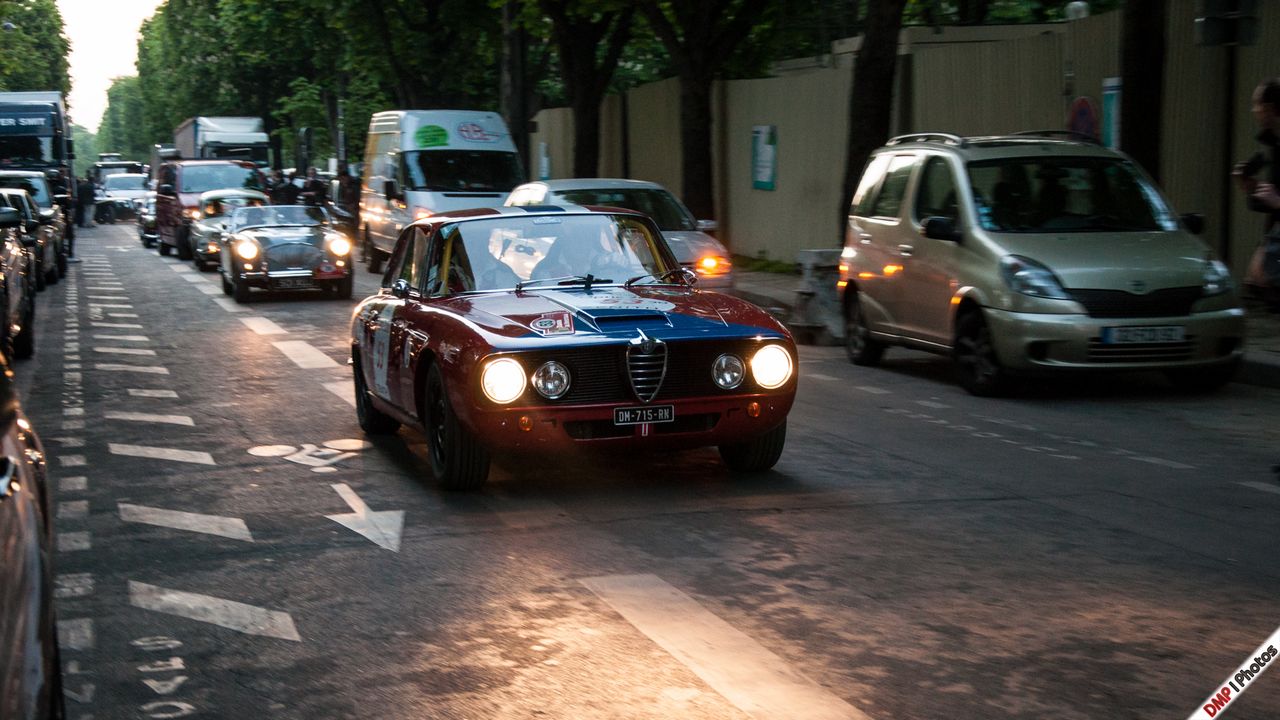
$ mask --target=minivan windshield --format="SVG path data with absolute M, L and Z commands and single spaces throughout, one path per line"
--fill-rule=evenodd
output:
M 201 192 L 220 189 L 243 189 L 262 190 L 258 172 L 238 165 L 208 164 L 210 165 L 191 165 L 183 168 L 180 192 L 186 193 Z
M 696 226 L 692 216 L 665 190 L 642 188 L 603 189 L 579 189 L 558 191 L 554 193 L 555 198 L 569 204 L 618 207 L 637 211 L 650 216 L 662 231 L 693 231 Z
M 507 193 L 523 181 L 521 169 L 517 154 L 502 151 L 442 150 L 405 151 L 404 160 L 407 169 L 408 189 L 420 191 L 491 192 Z
M 1043 233 L 1171 231 L 1177 229 L 1177 220 L 1158 192 L 1129 160 L 1104 157 L 1040 157 L 1005 158 L 968 163 L 968 167 L 979 223 L 987 231 L 1017 233 Z

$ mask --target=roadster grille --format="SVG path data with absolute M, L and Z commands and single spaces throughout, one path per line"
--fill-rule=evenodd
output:
M 1201 287 L 1183 287 L 1157 290 L 1144 295 L 1138 295 L 1118 290 L 1074 289 L 1067 291 L 1075 301 L 1084 306 L 1088 315 L 1092 317 L 1103 318 L 1176 317 L 1190 315 L 1192 306 L 1201 296 Z
M 318 265 L 322 259 L 323 254 L 320 249 L 310 244 L 296 243 L 272 246 L 265 253 L 268 265 L 268 271 L 299 269 L 311 269 Z
M 637 399 L 643 402 L 650 402 L 659 391 L 666 373 L 667 359 L 667 345 L 659 342 L 651 344 L 651 350 L 647 353 L 643 345 L 634 343 L 628 346 L 627 355 L 628 374 Z

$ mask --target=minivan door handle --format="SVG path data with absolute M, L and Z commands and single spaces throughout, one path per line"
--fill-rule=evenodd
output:
M 905 257 L 908 257 L 912 256 L 914 249 L 914 245 L 904 244 L 898 245 L 898 249 L 901 255 Z

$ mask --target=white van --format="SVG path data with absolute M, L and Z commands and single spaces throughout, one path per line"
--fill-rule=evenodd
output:
M 524 180 L 522 164 L 503 119 L 497 113 L 453 110 L 401 110 L 376 113 L 372 116 L 366 147 L 360 210 L 364 256 L 371 272 L 379 272 L 383 260 L 389 256 L 403 227 L 416 220 L 450 211 L 481 207 L 500 207 L 509 192 Z

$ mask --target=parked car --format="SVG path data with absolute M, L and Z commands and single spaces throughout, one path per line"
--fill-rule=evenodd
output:
M 218 266 L 221 250 L 221 239 L 231 214 L 238 207 L 259 207 L 269 204 L 269 199 L 264 193 L 250 190 L 236 189 L 210 191 L 202 194 L 188 234 L 189 252 L 197 269 L 214 268 Z
M 17 210 L 23 219 L 18 231 L 23 245 L 29 250 L 31 262 L 31 281 L 38 292 L 44 290 L 47 284 L 56 283 L 59 278 L 59 267 L 65 275 L 65 263 L 57 234 L 58 210 L 42 211 L 25 190 L 0 188 L 0 207 L 7 207 Z
M 40 257 L 45 280 L 50 285 L 67 274 L 67 240 L 71 237 L 68 233 L 72 224 L 67 221 L 65 209 L 70 201 L 69 196 L 55 194 L 53 185 L 45 173 L 34 171 L 8 170 L 0 172 L 0 188 L 14 188 L 26 191 L 38 207 L 41 221 L 54 240 Z
M 65 718 L 56 630 L 51 561 L 53 554 L 53 533 L 46 460 L 41 442 L 19 406 L 13 378 L 5 359 L 0 355 L 0 689 L 0 718 L 31 720 L 51 720 Z
M 255 164 L 250 162 L 219 160 L 171 160 L 163 163 L 157 172 L 156 202 L 157 206 L 158 250 L 161 255 L 168 255 L 175 250 L 181 260 L 192 260 L 187 236 L 192 221 L 199 210 L 198 204 L 201 193 L 221 189 L 244 189 L 262 192 L 263 179 Z
M 29 223 L 17 209 L 0 206 L 0 319 L 5 321 L 0 323 L 0 351 L 7 357 L 22 359 L 30 358 L 34 354 L 35 290 L 34 274 L 35 264 L 32 254 L 31 241 L 25 232 Z
M 140 207 L 137 220 L 139 238 L 145 248 L 150 248 L 155 246 L 158 240 L 158 234 L 156 220 L 156 206 L 155 193 L 150 193 Z
M 112 224 L 118 221 L 135 219 L 139 208 L 151 192 L 147 175 L 139 173 L 116 173 L 105 177 L 100 188 L 93 221 L 100 224 Z
M 1203 221 L 1199 216 L 1176 216 L 1151 179 L 1126 155 L 1089 142 L 1035 134 L 973 138 L 919 133 L 896 138 L 872 154 L 852 200 L 840 269 L 847 352 L 854 364 L 876 365 L 888 345 L 903 345 L 954 356 L 962 385 L 977 395 L 997 394 L 1011 374 L 1095 370 L 1163 370 L 1179 387 L 1213 389 L 1231 380 L 1242 359 L 1244 332 L 1243 312 L 1228 269 L 1196 235 Z
M 327 289 L 340 298 L 351 298 L 353 284 L 352 269 L 349 259 L 352 246 L 350 240 L 335 229 L 327 212 L 322 207 L 297 205 L 239 206 L 230 215 L 221 239 L 219 269 L 222 276 L 222 290 L 239 302 L 248 302 L 253 287 L 270 290 Z
M 378 294 L 357 305 L 352 323 L 352 355 L 358 420 L 367 434 L 393 433 L 401 424 L 422 425 L 426 431 L 434 476 L 447 488 L 479 487 L 488 476 L 491 453 L 546 454 L 595 448 L 612 451 L 715 446 L 733 471 L 760 471 L 774 466 L 784 448 L 787 416 L 796 394 L 796 350 L 789 331 L 763 310 L 737 298 L 692 289 L 692 273 L 680 265 L 651 220 L 639 213 L 571 207 L 461 211 L 417 221 L 401 232 Z
M 625 179 L 594 179 L 541 180 L 520 185 L 511 192 L 504 204 L 508 206 L 555 205 L 607 206 L 625 208 L 646 214 L 654 220 L 679 262 L 697 273 L 699 288 L 725 290 L 733 288 L 732 262 L 728 249 L 709 233 L 717 229 L 714 221 L 696 220 L 688 209 L 661 184 Z

